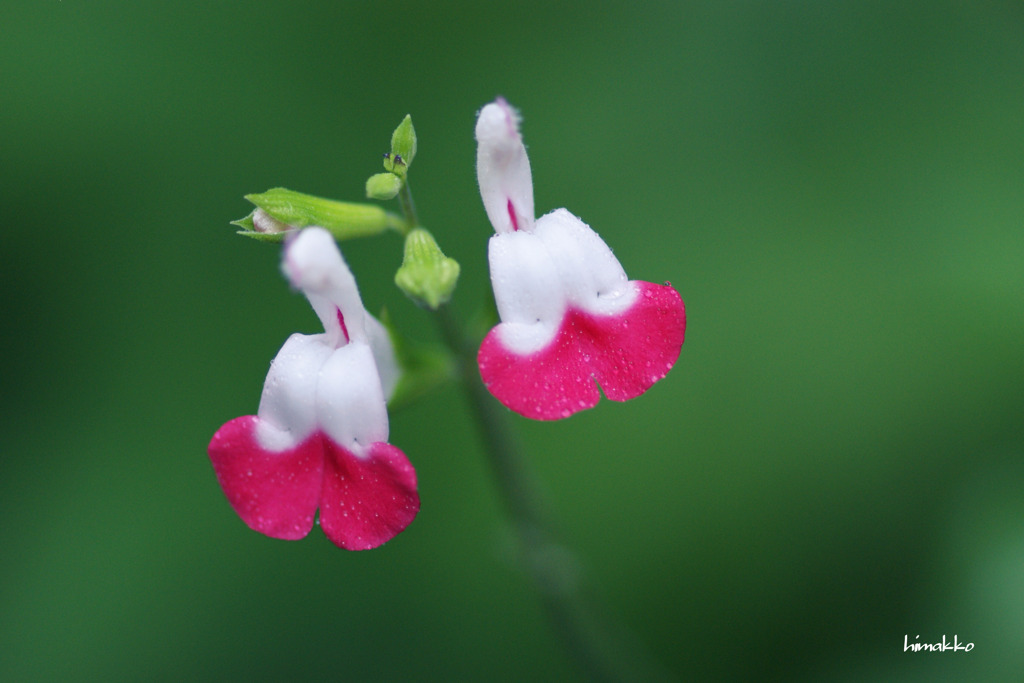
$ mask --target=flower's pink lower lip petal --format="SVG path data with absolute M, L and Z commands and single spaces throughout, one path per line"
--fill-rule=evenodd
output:
M 349 550 L 364 550 L 377 547 L 391 539 L 407 527 L 415 517 L 420 507 L 415 471 L 401 450 L 386 443 L 373 443 L 365 457 L 358 457 L 325 436 L 322 441 L 327 455 L 320 513 L 320 524 L 330 540 L 340 547 Z
M 637 281 L 638 295 L 634 304 L 618 316 L 596 316 L 577 311 L 570 312 L 574 325 L 584 332 L 581 344 L 589 357 L 591 371 L 607 397 L 616 401 L 625 401 L 641 395 L 667 374 L 678 358 L 684 339 L 686 322 L 684 305 L 678 292 L 670 286 Z
M 320 436 L 313 435 L 294 448 L 278 452 L 263 450 L 254 436 L 259 417 L 243 416 L 226 423 L 214 436 L 209 445 L 208 452 L 218 479 L 232 507 L 250 528 L 273 538 L 295 540 L 305 537 L 311 529 L 320 497 L 324 458 Z
M 685 334 L 685 309 L 679 294 L 670 286 L 637 281 L 638 295 L 630 308 L 617 315 L 597 315 L 574 309 L 568 311 L 551 343 L 536 352 L 520 355 L 501 344 L 498 328 L 493 329 L 485 338 L 477 356 L 483 381 L 492 394 L 508 408 L 526 417 L 541 420 L 558 420 L 594 406 L 600 398 L 595 379 L 611 400 L 624 401 L 642 394 L 665 375 L 678 358 Z
M 568 315 L 551 342 L 540 350 L 522 356 L 503 345 L 500 339 L 499 328 L 495 328 L 485 337 L 478 354 L 478 362 L 483 382 L 494 396 L 508 408 L 528 418 L 540 420 L 558 420 L 595 405 L 601 397 L 591 376 L 589 361 L 581 350 L 579 332 L 572 326 Z

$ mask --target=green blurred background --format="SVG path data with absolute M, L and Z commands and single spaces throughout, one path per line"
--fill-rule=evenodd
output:
M 424 508 L 409 530 L 378 551 L 346 554 L 316 531 L 300 543 L 275 542 L 246 529 L 223 499 L 204 449 L 224 421 L 255 411 L 268 363 L 290 332 L 316 332 L 316 317 L 278 274 L 277 249 L 235 236 L 228 222 L 249 212 L 241 195 L 279 185 L 339 199 L 359 199 L 401 117 L 411 112 L 421 141 L 412 176 L 420 217 L 464 270 L 455 308 L 470 317 L 486 299 L 488 224 L 475 187 L 473 125 L 477 109 L 500 93 L 523 111 L 540 213 L 564 205 L 602 233 L 632 278 L 673 282 L 688 305 L 688 338 L 674 371 L 640 400 L 600 406 L 559 424 L 516 421 L 564 531 L 612 614 L 679 678 L 701 680 L 1019 680 L 1024 660 L 1024 13 L 1020 2 L 696 3 L 207 2 L 202 4 L 35 0 L 6 7 L 0 51 L 0 193 L 3 209 L 3 466 L 0 489 L 0 680 L 575 680 L 524 575 L 510 560 L 510 533 L 460 394 L 453 387 L 392 416 L 391 438 L 417 465 Z M 391 235 L 345 246 L 369 309 L 387 306 L 404 332 L 432 340 L 430 320 L 390 285 L 402 242 Z M 916 637 L 975 642 L 972 653 L 903 653 L 904 635 Z

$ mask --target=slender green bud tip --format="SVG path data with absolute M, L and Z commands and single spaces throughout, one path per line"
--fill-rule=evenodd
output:
M 391 155 L 394 159 L 394 165 L 406 167 L 411 166 L 417 150 L 417 139 L 410 115 L 407 115 L 398 126 L 393 133 L 391 141 Z
M 396 273 L 395 284 L 416 303 L 435 310 L 442 304 L 448 301 L 456 286 L 460 270 L 459 264 L 455 260 L 445 256 L 430 233 L 422 228 L 415 228 L 406 237 L 403 263 Z

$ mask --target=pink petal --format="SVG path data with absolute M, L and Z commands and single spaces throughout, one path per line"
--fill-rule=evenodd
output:
M 259 445 L 255 435 L 258 418 L 254 416 L 243 416 L 228 422 L 219 429 L 210 442 L 208 452 L 218 479 L 232 507 L 250 528 L 273 538 L 293 540 L 305 537 L 312 527 L 316 508 L 320 499 L 324 457 L 319 435 L 315 434 L 293 448 L 277 452 L 266 450 Z
M 415 517 L 420 508 L 415 471 L 401 450 L 386 443 L 373 443 L 365 457 L 358 457 L 325 436 L 321 436 L 327 456 L 320 514 L 320 523 L 327 537 L 339 547 L 350 550 L 362 550 L 374 548 L 388 541 L 407 527 Z
M 526 417 L 542 420 L 560 419 L 596 405 L 600 397 L 595 380 L 611 400 L 623 401 L 639 396 L 667 374 L 678 358 L 685 334 L 685 309 L 680 296 L 671 286 L 637 281 L 638 295 L 634 304 L 621 314 L 599 315 L 569 308 L 554 338 L 547 346 L 531 354 L 519 355 L 501 344 L 497 326 L 487 335 L 477 356 L 483 382 L 494 396 L 510 409 Z

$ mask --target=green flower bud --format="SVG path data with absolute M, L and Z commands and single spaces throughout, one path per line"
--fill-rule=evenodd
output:
M 366 193 L 368 198 L 380 200 L 388 200 L 394 198 L 401 188 L 403 182 L 401 178 L 393 173 L 386 172 L 376 174 L 372 176 L 367 180 L 366 187 Z
M 445 256 L 430 233 L 422 228 L 415 228 L 406 237 L 403 263 L 396 273 L 395 278 L 396 285 L 415 302 L 434 310 L 449 300 L 456 285 L 460 270 L 459 264 L 454 260 Z
M 246 195 L 246 199 L 257 206 L 256 210 L 248 216 L 233 223 L 243 228 L 239 233 L 262 240 L 280 242 L 286 232 L 314 225 L 324 227 L 338 240 L 376 235 L 389 229 L 403 230 L 404 222 L 397 216 L 387 212 L 377 205 L 334 201 L 281 188 L 274 188 L 263 193 Z

